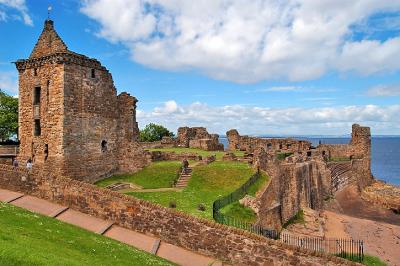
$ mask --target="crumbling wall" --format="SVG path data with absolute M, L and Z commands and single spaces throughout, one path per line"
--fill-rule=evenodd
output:
M 150 151 L 152 152 L 148 152 L 149 156 L 150 157 L 152 161 L 183 161 L 184 159 L 189 160 L 193 160 L 197 161 L 202 160 L 202 157 L 198 155 L 195 153 L 178 153 L 174 152 L 156 151 Z
M 224 150 L 223 144 L 219 143 L 219 136 L 216 134 L 209 134 L 206 129 L 207 128 L 201 127 L 191 127 L 193 128 L 185 127 L 180 127 L 178 130 L 178 134 L 176 142 L 178 146 L 189 148 L 196 148 L 204 150 L 211 151 Z
M 48 172 L 35 169 L 30 173 L 22 169 L 14 170 L 10 166 L 0 165 L 0 188 L 8 189 L 21 192 L 54 202 L 96 217 L 113 221 L 117 225 L 157 237 L 164 241 L 220 260 L 233 265 L 335 265 L 352 264 L 351 262 L 332 256 L 291 246 L 234 228 L 219 224 L 209 220 L 197 218 L 189 215 L 109 190 L 96 187 L 90 184 L 53 175 Z
M 283 225 L 300 210 L 305 207 L 319 210 L 323 205 L 323 200 L 330 195 L 331 188 L 330 179 L 330 173 L 323 161 L 315 160 L 299 163 L 284 163 L 276 161 L 269 162 L 260 165 L 261 169 L 266 171 L 272 179 L 268 187 L 260 198 L 261 206 L 259 216 L 260 224 L 266 227 L 273 227 L 280 230 Z
M 338 158 L 343 159 L 348 159 L 351 163 L 351 178 L 358 186 L 360 190 L 373 183 L 374 179 L 371 172 L 371 135 L 369 127 L 363 127 L 357 124 L 353 124 L 351 138 L 349 144 L 322 144 L 317 147 L 317 152 L 326 158 L 327 161 L 334 160 Z
M 236 129 L 232 129 L 226 133 L 229 143 L 228 148 L 230 151 L 237 150 L 245 151 L 249 153 L 252 153 L 261 148 L 268 152 L 300 152 L 308 150 L 311 148 L 311 143 L 307 141 L 301 140 L 297 140 L 290 138 L 261 138 L 257 137 L 241 136 Z

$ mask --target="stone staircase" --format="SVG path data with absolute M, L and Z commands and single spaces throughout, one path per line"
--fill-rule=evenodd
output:
M 187 186 L 190 179 L 192 175 L 192 169 L 193 168 L 189 167 L 187 168 L 181 172 L 180 176 L 175 186 L 177 188 L 182 188 L 182 189 L 186 187 Z
M 331 172 L 331 184 L 332 192 L 335 192 L 341 189 L 352 181 L 351 168 L 351 162 L 336 162 L 334 163 L 330 163 L 329 162 L 328 167 Z

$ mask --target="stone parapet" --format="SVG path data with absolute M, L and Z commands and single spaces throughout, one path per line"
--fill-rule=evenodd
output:
M 157 237 L 164 241 L 220 260 L 230 264 L 241 265 L 356 265 L 349 261 L 336 257 L 287 245 L 280 242 L 267 239 L 242 230 L 218 224 L 212 221 L 198 218 L 173 210 L 109 190 L 96 187 L 90 184 L 58 176 L 54 176 L 50 173 L 36 169 L 29 173 L 23 170 L 15 170 L 11 167 L 1 165 L 0 170 L 0 187 L 6 189 L 17 191 L 31 195 L 54 202 L 96 217 L 113 221 L 117 225 Z

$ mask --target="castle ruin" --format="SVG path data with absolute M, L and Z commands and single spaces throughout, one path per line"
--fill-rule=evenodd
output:
M 331 197 L 336 191 L 350 184 L 356 184 L 360 191 L 374 182 L 370 167 L 371 153 L 371 143 L 370 128 L 354 124 L 352 128 L 352 137 L 349 144 L 321 144 L 317 147 L 312 147 L 310 142 L 302 140 L 297 140 L 286 138 L 262 138 L 242 136 L 234 129 L 227 132 L 230 150 L 242 150 L 251 154 L 253 166 L 266 172 L 272 178 L 263 192 L 259 194 L 257 200 L 260 207 L 259 212 L 259 224 L 265 227 L 272 227 L 279 230 L 300 210 L 305 207 L 317 210 L 323 209 L 324 200 Z
M 44 167 L 50 167 L 52 172 L 62 176 L 92 182 L 117 172 L 134 172 L 148 163 L 138 143 L 138 125 L 136 121 L 136 107 L 137 99 L 125 92 L 118 95 L 110 72 L 95 59 L 70 51 L 54 29 L 54 24 L 52 20 L 46 20 L 41 34 L 28 59 L 18 60 L 15 64 L 19 74 L 19 128 L 20 146 L 19 157 L 20 161 L 25 161 L 31 158 L 35 164 Z

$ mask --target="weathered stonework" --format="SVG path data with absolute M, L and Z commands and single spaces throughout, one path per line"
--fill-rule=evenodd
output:
M 136 120 L 136 98 L 124 93 L 118 95 L 111 75 L 107 69 L 98 61 L 70 51 L 54 29 L 53 21 L 46 20 L 43 30 L 29 58 L 25 60 L 19 60 L 15 63 L 19 73 L 19 125 L 20 147 L 19 160 L 24 163 L 28 158 L 32 158 L 34 164 L 42 167 L 51 167 L 56 174 L 77 179 L 92 182 L 117 172 L 131 172 L 145 166 L 148 162 L 137 142 L 139 129 Z
M 219 224 L 209 220 L 197 218 L 186 214 L 109 190 L 97 187 L 87 183 L 58 176 L 50 172 L 35 169 L 30 173 L 23 169 L 14 170 L 11 166 L 0 165 L 0 188 L 8 189 L 21 192 L 54 202 L 96 217 L 113 221 L 117 225 L 159 238 L 163 241 L 215 258 L 232 265 L 356 265 L 355 263 L 333 256 L 295 247 L 238 229 Z
M 378 181 L 367 187 L 362 191 L 361 196 L 364 200 L 368 201 L 374 204 L 377 204 L 386 208 L 394 211 L 395 213 L 400 214 L 400 187 L 388 184 L 381 181 Z
M 267 172 L 271 179 L 265 191 L 258 197 L 260 202 L 259 223 L 264 226 L 279 229 L 302 208 L 310 208 L 316 210 L 323 208 L 324 199 L 331 197 L 335 191 L 349 184 L 357 184 L 360 190 L 371 184 L 373 180 L 370 168 L 370 132 L 368 128 L 354 124 L 352 130 L 352 138 L 349 144 L 331 145 L 323 144 L 314 149 L 306 142 L 298 142 L 285 139 L 258 139 L 239 135 L 235 129 L 227 132 L 231 148 L 237 148 L 253 152 L 253 166 Z M 283 152 L 294 153 L 286 158 L 278 159 L 277 154 Z M 282 150 L 281 147 L 285 144 L 291 144 L 290 149 Z M 338 158 L 346 161 L 330 161 Z
M 196 148 L 209 151 L 213 151 L 224 150 L 224 145 L 219 143 L 219 136 L 216 134 L 209 134 L 206 129 L 207 128 L 201 127 L 195 127 L 191 128 L 187 127 L 180 127 L 178 130 L 177 142 L 177 146 L 191 148 Z
M 262 138 L 245 136 L 241 136 L 236 129 L 232 129 L 226 133 L 229 143 L 228 150 L 232 151 L 237 150 L 245 151 L 249 153 L 252 153 L 258 149 L 262 148 L 268 152 L 275 152 L 279 151 L 284 152 L 299 152 L 311 149 L 311 143 L 307 141 L 301 140 L 297 140 L 289 138 Z

